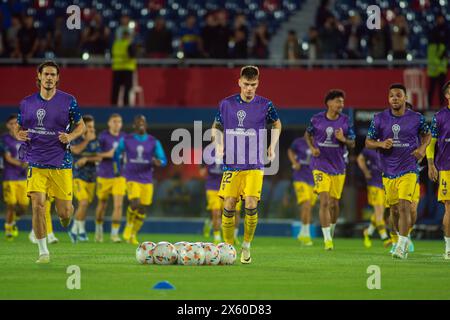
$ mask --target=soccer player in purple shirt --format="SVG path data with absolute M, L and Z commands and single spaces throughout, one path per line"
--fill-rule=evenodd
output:
M 47 195 L 55 197 L 56 211 L 63 227 L 67 227 L 70 223 L 74 208 L 72 204 L 73 193 L 72 166 L 72 156 L 70 150 L 70 142 L 83 134 L 85 127 L 77 102 L 73 96 L 57 89 L 59 78 L 59 67 L 54 61 L 47 61 L 39 65 L 37 73 L 39 92 L 25 98 L 20 102 L 20 112 L 18 118 L 18 126 L 15 132 L 16 139 L 25 142 L 23 151 L 25 160 L 29 164 L 27 179 L 27 194 L 31 198 L 32 208 L 32 223 L 39 249 L 39 257 L 36 263 L 50 263 L 50 256 L 47 246 L 45 213 Z
M 345 181 L 346 173 L 346 164 L 345 155 L 348 148 L 355 148 L 355 135 L 353 127 L 348 116 L 342 113 L 344 106 L 345 93 L 340 90 L 330 90 L 326 95 L 324 101 L 328 109 L 315 115 L 311 118 L 311 122 L 305 133 L 305 138 L 312 152 L 312 157 L 311 165 L 313 172 L 315 187 L 315 192 L 319 194 L 320 204 L 319 213 L 324 239 L 324 244 L 325 250 L 334 250 L 333 238 L 335 226 L 339 215 L 339 200 L 341 197 Z
M 241 69 L 239 81 L 240 93 L 226 98 L 221 101 L 213 126 L 213 138 L 216 145 L 216 156 L 224 157 L 224 169 L 219 196 L 224 199 L 224 208 L 222 218 L 222 229 L 225 242 L 232 245 L 234 241 L 233 230 L 235 225 L 236 204 L 239 196 L 245 200 L 244 239 L 242 244 L 241 263 L 246 264 L 251 263 L 250 244 L 253 239 L 258 219 L 258 212 L 257 207 L 260 200 L 264 173 L 264 155 L 265 151 L 262 147 L 261 134 L 267 125 L 272 126 L 271 135 L 271 143 L 267 151 L 267 156 L 270 161 L 276 158 L 275 152 L 281 131 L 281 122 L 273 104 L 270 100 L 255 94 L 259 83 L 259 69 L 254 66 L 246 66 Z
M 314 193 L 314 180 L 311 167 L 310 166 L 312 152 L 303 136 L 295 139 L 288 150 L 288 157 L 291 162 L 293 170 L 293 184 L 297 198 L 297 202 L 300 207 L 301 230 L 297 238 L 304 246 L 311 246 L 313 243 L 310 234 L 310 226 L 312 219 L 312 210 L 317 200 L 317 194 Z
M 135 132 L 120 139 L 118 147 L 110 151 L 113 155 L 115 166 L 115 174 L 117 175 L 121 173 L 126 180 L 127 192 L 127 196 L 130 204 L 127 211 L 131 214 L 127 216 L 127 224 L 125 228 L 130 230 L 130 236 L 127 242 L 133 244 L 138 244 L 137 235 L 143 224 L 146 216 L 146 208 L 152 204 L 153 200 L 153 173 L 154 167 L 163 167 L 168 163 L 160 141 L 153 136 L 147 133 L 147 122 L 145 116 L 141 115 L 137 115 L 134 119 L 133 126 Z M 126 157 L 122 168 L 121 163 L 122 153 Z
M 383 241 L 383 246 L 388 247 L 391 243 L 386 230 L 386 224 L 384 219 L 385 205 L 386 200 L 382 182 L 382 173 L 380 165 L 380 158 L 378 152 L 375 150 L 364 148 L 357 158 L 357 163 L 366 178 L 367 190 L 368 204 L 374 208 L 374 213 L 370 219 L 370 224 L 368 228 L 364 229 L 364 243 L 365 247 L 370 248 L 372 245 L 371 238 L 375 230 L 378 230 L 380 237 Z
M 115 175 L 114 168 L 114 162 L 111 152 L 109 157 L 105 156 L 112 148 L 116 149 L 119 144 L 120 139 L 124 137 L 125 133 L 121 132 L 123 122 L 120 114 L 116 113 L 110 115 L 107 125 L 108 129 L 100 133 L 98 138 L 101 152 L 99 155 L 103 157 L 97 168 L 97 189 L 96 193 L 98 200 L 96 211 L 95 242 L 103 242 L 103 225 L 109 196 L 113 197 L 113 207 L 111 231 L 110 237 L 112 242 L 117 243 L 121 242 L 119 232 L 123 209 L 123 202 L 126 191 L 126 181 L 124 177 Z M 126 242 L 131 235 L 125 231 L 123 237 Z
M 450 80 L 443 86 L 443 93 L 448 102 L 448 106 L 443 108 L 433 116 L 432 125 L 431 124 L 432 140 L 427 150 L 428 170 L 429 179 L 439 183 L 438 197 L 438 201 L 443 202 L 445 206 L 445 214 L 443 219 L 444 235 L 445 245 L 446 243 L 444 258 L 450 261 L 450 184 L 450 112 Z
M 399 232 L 398 244 L 392 254 L 393 258 L 407 259 L 408 234 L 411 223 L 411 205 L 417 184 L 419 169 L 418 164 L 425 156 L 427 147 L 430 142 L 431 138 L 424 116 L 407 108 L 406 103 L 407 96 L 405 87 L 401 84 L 393 84 L 389 89 L 389 103 L 391 107 L 375 115 L 370 125 L 366 140 L 366 147 L 370 149 L 377 149 L 380 154 L 380 160 L 387 205 L 391 207 L 391 211 L 398 212 L 399 216 L 398 228 Z
M 12 240 L 18 236 L 18 229 L 16 225 L 16 217 L 22 215 L 28 210 L 29 204 L 29 199 L 27 196 L 26 189 L 27 163 L 20 160 L 19 157 L 19 150 L 22 144 L 22 142 L 15 139 L 14 134 L 15 127 L 17 126 L 17 115 L 15 114 L 8 117 L 6 124 L 8 131 L 0 137 L 4 152 L 4 160 L 3 189 L 3 195 L 6 206 L 5 229 L 5 235 L 7 240 Z

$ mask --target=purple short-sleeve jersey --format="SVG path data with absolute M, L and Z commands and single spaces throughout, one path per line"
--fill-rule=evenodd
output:
M 126 134 L 121 132 L 118 136 L 114 136 L 107 130 L 100 132 L 98 139 L 100 146 L 100 152 L 107 152 L 114 148 L 115 150 L 118 146 L 121 138 L 125 137 Z M 97 167 L 97 176 L 103 178 L 115 178 L 114 165 L 114 160 L 111 158 L 104 158 Z
M 129 134 L 123 139 L 124 145 L 125 160 L 124 162 L 123 175 L 127 181 L 131 181 L 146 184 L 153 183 L 153 160 L 155 153 L 156 140 L 152 135 L 148 135 L 146 141 L 140 141 L 135 138 L 135 134 Z
M 301 137 L 294 140 L 290 147 L 290 149 L 295 153 L 297 161 L 301 164 L 300 170 L 293 170 L 293 180 L 295 181 L 304 182 L 310 185 L 314 185 L 314 181 L 310 165 L 311 159 L 311 151 L 306 141 L 303 137 Z
M 367 185 L 376 187 L 383 188 L 382 177 L 381 165 L 380 161 L 380 157 L 379 153 L 375 150 L 365 148 L 361 151 L 365 159 L 366 164 L 371 174 L 372 178 L 369 180 L 367 180 Z
M 433 138 L 437 139 L 435 158 L 435 164 L 437 169 L 441 171 L 449 171 L 450 169 L 450 108 L 446 107 L 434 115 L 431 128 Z
M 5 160 L 4 162 L 4 166 L 3 181 L 17 181 L 26 180 L 27 174 L 27 169 L 11 164 Z M 19 150 L 23 143 L 17 140 L 12 136 L 8 133 L 2 135 L 1 138 L 5 153 L 9 153 L 15 159 L 19 160 Z

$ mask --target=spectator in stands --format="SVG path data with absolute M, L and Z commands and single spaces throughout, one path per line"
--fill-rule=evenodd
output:
M 427 50 L 427 70 L 429 81 L 428 102 L 429 106 L 433 106 L 433 97 L 437 90 L 440 100 L 440 106 L 444 106 L 444 95 L 440 94 L 440 90 L 445 84 L 448 71 L 448 54 L 449 34 L 444 15 L 440 14 L 436 18 L 436 24 L 429 36 L 429 42 Z
M 131 39 L 135 38 L 134 37 L 134 28 L 131 28 L 130 25 L 131 20 L 129 15 L 127 14 L 125 14 L 120 17 L 120 24 L 116 29 L 115 35 L 115 39 L 119 39 L 122 38 L 122 34 L 124 30 L 128 30 L 129 34 L 131 35 Z
M 150 0 L 148 3 L 148 8 L 150 12 L 157 12 L 166 6 L 166 1 L 164 0 Z
M 318 30 L 314 27 L 310 27 L 308 31 L 307 39 L 306 40 L 308 43 L 308 50 L 307 54 L 308 60 L 315 60 L 320 56 L 319 47 L 319 43 Z
M 228 25 L 228 18 L 226 10 L 219 10 L 216 14 L 217 24 L 214 29 L 212 41 L 210 49 L 210 57 L 214 59 L 224 59 L 228 58 L 229 44 L 230 39 L 232 34 L 230 29 Z
M 87 51 L 91 56 L 104 58 L 106 51 L 109 47 L 109 43 L 110 29 L 103 24 L 102 17 L 97 11 L 93 17 L 88 27 L 84 29 L 82 36 L 82 45 L 83 49 Z
M 205 25 L 202 30 L 201 33 L 202 40 L 203 46 L 203 50 L 204 50 L 203 54 L 206 58 L 210 58 L 211 56 L 212 50 L 215 34 L 216 27 L 218 23 L 217 20 L 215 13 L 211 12 L 210 12 L 206 14 L 205 19 Z
M 147 36 L 146 41 L 146 51 L 149 58 L 168 58 L 172 53 L 172 32 L 166 28 L 165 20 L 161 17 L 157 17 L 154 23 L 154 27 L 150 31 Z
M 333 16 L 329 16 L 326 20 L 323 28 L 319 30 L 320 58 L 325 59 L 337 59 L 339 56 L 340 50 L 342 46 L 342 40 L 343 34 L 339 29 L 337 19 Z
M 334 15 L 331 10 L 331 1 L 329 0 L 321 0 L 320 6 L 319 7 L 316 13 L 315 21 L 315 25 L 317 29 L 321 29 L 322 28 L 329 17 L 334 17 Z
M 185 58 L 200 58 L 202 50 L 202 40 L 200 35 L 200 31 L 196 24 L 196 17 L 193 15 L 189 15 L 186 19 L 185 26 L 181 28 L 180 37 L 180 49 L 183 53 Z
M 345 45 L 345 50 L 347 58 L 352 59 L 361 59 L 362 55 L 361 40 L 364 34 L 364 28 L 362 24 L 360 15 L 356 12 L 350 12 L 350 16 L 349 20 L 345 23 L 344 27 Z
M 247 39 L 248 39 L 249 33 L 248 25 L 246 15 L 244 14 L 238 14 L 235 16 L 234 23 L 234 31 L 239 30 L 244 32 Z
M 264 24 L 260 24 L 256 29 L 253 35 L 253 39 L 252 56 L 257 59 L 267 59 L 269 56 L 269 47 L 268 49 L 270 39 L 270 35 L 268 31 L 267 26 Z
M 278 9 L 280 4 L 279 5 L 279 0 L 264 0 L 262 5 L 262 9 L 267 12 L 272 12 Z
M 7 53 L 12 57 L 17 57 L 17 45 L 18 33 L 22 26 L 21 18 L 17 15 L 13 15 L 11 19 L 11 25 L 6 31 L 6 37 L 5 42 Z
M 23 25 L 17 34 L 16 50 L 13 57 L 21 58 L 25 62 L 34 57 L 38 48 L 38 35 L 37 30 L 33 27 L 34 21 L 33 16 L 26 16 L 24 19 L 24 23 Z
M 368 45 L 369 51 L 369 56 L 376 60 L 382 59 L 386 59 L 391 49 L 391 30 L 387 23 L 386 18 L 382 17 L 379 30 L 375 29 L 369 31 L 369 41 Z
M 133 73 L 137 70 L 136 53 L 136 49 L 132 42 L 131 36 L 128 30 L 124 30 L 122 34 L 122 39 L 115 39 L 112 49 L 112 61 L 113 79 L 111 97 L 111 105 L 119 105 L 119 100 L 118 102 L 120 87 L 124 87 L 123 103 L 124 107 L 129 105 L 129 95 L 133 82 Z
M 245 33 L 243 29 L 235 29 L 233 38 L 231 42 L 232 43 L 230 53 L 230 58 L 237 59 L 247 59 L 248 57 L 248 47 L 247 40 L 248 40 Z
M 406 59 L 407 55 L 407 51 L 408 41 L 409 30 L 407 22 L 403 15 L 399 15 L 395 17 L 394 22 L 392 26 L 392 44 L 393 58 L 396 60 L 402 60 Z
M 81 56 L 80 49 L 81 31 L 76 29 L 71 30 L 67 29 L 65 17 L 61 16 L 57 17 L 55 22 L 54 39 L 54 47 L 55 53 L 57 57 L 78 58 Z
M 288 60 L 289 61 L 295 61 L 299 59 L 300 59 L 300 45 L 296 32 L 293 30 L 289 30 L 287 39 L 286 40 L 284 47 L 284 59 Z

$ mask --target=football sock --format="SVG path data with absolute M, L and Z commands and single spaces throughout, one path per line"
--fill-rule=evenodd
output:
M 130 226 L 133 224 L 134 216 L 135 216 L 135 212 L 136 211 L 132 210 L 131 206 L 129 206 L 127 207 L 126 218 L 126 224 Z
M 323 236 L 324 237 L 324 241 L 327 241 L 332 240 L 331 233 L 331 228 L 329 227 L 324 227 L 326 228 L 322 228 Z
M 12 230 L 13 226 L 12 224 L 5 223 L 4 226 L 6 235 L 10 235 L 12 234 Z
M 376 229 L 376 227 L 371 223 L 368 228 L 368 234 L 369 236 L 373 236 L 374 233 Z
M 144 220 L 146 216 L 147 215 L 136 212 L 134 216 L 134 219 L 132 233 L 133 236 L 136 236 L 139 231 L 144 223 Z
M 244 229 L 244 242 L 248 242 L 249 243 L 253 240 L 257 225 L 258 219 L 258 215 L 257 208 L 251 209 L 249 209 L 245 208 Z
M 377 229 L 381 239 L 384 240 L 388 238 L 385 224 L 384 220 L 381 220 L 377 225 Z
M 78 223 L 78 227 L 79 233 L 86 233 L 85 227 L 86 221 L 84 220 L 79 220 Z
M 392 231 L 390 232 L 390 236 L 391 238 L 393 243 L 398 243 L 399 236 L 397 232 Z
M 214 237 L 214 241 L 221 241 L 221 232 L 219 231 L 214 231 L 213 233 Z
M 302 224 L 302 226 L 301 233 L 303 237 L 309 238 L 310 236 L 310 224 Z
M 103 224 L 102 220 L 100 223 L 100 221 L 96 221 L 95 232 L 98 234 L 102 234 L 103 232 Z
M 450 237 L 444 237 L 446 245 L 446 252 L 450 252 Z
M 75 234 L 78 234 L 79 226 L 79 222 L 78 220 L 74 220 L 74 221 L 71 228 L 71 232 Z
M 47 239 L 46 237 L 42 239 L 37 239 L 37 243 L 39 248 L 39 255 L 48 254 L 49 254 L 49 252 L 47 248 Z
M 232 245 L 234 244 L 234 236 L 235 216 L 235 212 L 237 212 L 233 210 L 229 211 L 225 209 L 223 210 L 222 219 L 222 230 L 224 241 L 225 242 Z
M 121 223 L 113 222 L 112 224 L 111 231 L 111 235 L 115 236 L 119 234 L 120 224 Z
M 414 225 L 412 228 L 411 226 L 408 230 L 408 236 L 409 238 L 411 234 L 414 229 Z
M 330 232 L 332 239 L 334 236 L 335 228 L 336 224 L 331 223 L 330 226 Z

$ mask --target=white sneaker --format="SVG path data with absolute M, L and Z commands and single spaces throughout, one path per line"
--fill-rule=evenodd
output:
M 450 251 L 448 251 L 443 255 L 445 260 L 450 260 Z
M 58 238 L 55 238 L 57 237 L 53 234 L 55 233 L 52 233 L 47 235 L 47 240 L 49 244 L 55 244 L 59 242 Z
M 397 245 L 393 253 L 392 252 L 392 257 L 395 259 L 406 259 L 407 257 L 407 253 L 402 250 L 401 247 Z
M 48 264 L 50 262 L 50 258 L 49 254 L 43 254 L 39 256 L 38 260 L 36 260 L 36 263 L 39 264 Z
M 246 248 L 242 247 L 241 257 L 240 260 L 242 264 L 249 264 L 251 263 L 250 248 Z
M 33 231 L 30 232 L 28 237 L 31 243 L 36 244 L 37 244 L 37 241 L 35 235 Z

